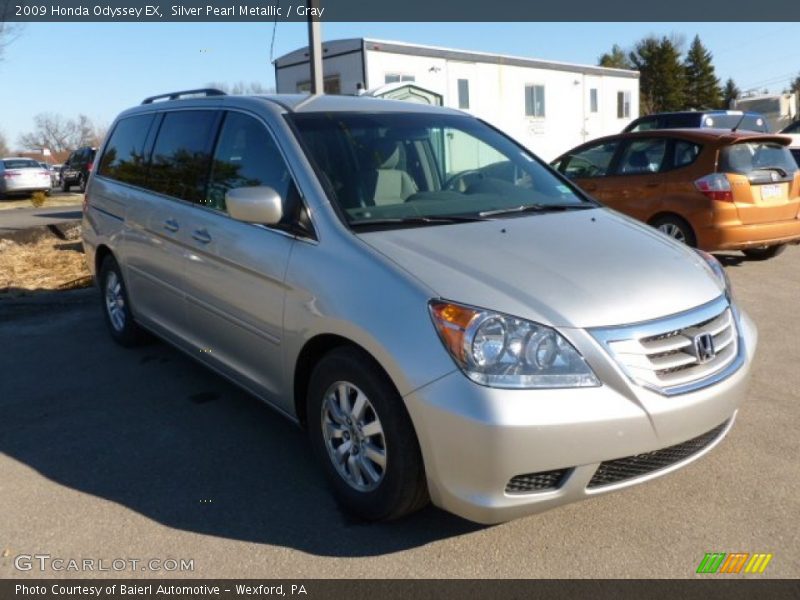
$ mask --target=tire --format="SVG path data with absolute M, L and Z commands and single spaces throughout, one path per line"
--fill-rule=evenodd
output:
M 683 219 L 675 215 L 666 215 L 652 221 L 650 225 L 675 240 L 685 244 L 691 247 L 696 247 L 696 237 L 690 225 Z
M 379 521 L 396 519 L 422 508 L 429 500 L 422 457 L 412 423 L 401 398 L 387 376 L 367 353 L 352 347 L 342 347 L 331 351 L 320 360 L 311 374 L 307 399 L 308 429 L 312 446 L 331 486 L 336 500 L 344 510 L 364 520 Z M 346 447 L 351 449 L 342 452 L 343 460 L 335 461 L 336 451 Z M 343 397 L 349 410 L 341 411 Z M 363 408 L 357 416 L 356 411 L 360 404 Z
M 777 245 L 760 248 L 753 248 L 745 249 L 741 252 L 748 258 L 754 260 L 766 260 L 777 256 L 787 249 L 785 244 L 779 244 Z
M 148 341 L 149 336 L 134 320 L 131 310 L 126 287 L 117 261 L 111 256 L 107 256 L 103 261 L 100 269 L 98 278 L 101 294 L 101 303 L 105 320 L 112 338 L 119 344 L 125 347 L 133 347 Z
M 62 188 L 62 192 L 67 193 L 69 193 L 70 188 L 70 184 L 65 180 L 64 180 L 61 187 Z

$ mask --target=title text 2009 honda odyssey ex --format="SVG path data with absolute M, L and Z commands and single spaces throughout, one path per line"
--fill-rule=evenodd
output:
M 88 188 L 83 224 L 85 250 L 102 292 L 104 312 L 112 337 L 125 346 L 141 340 L 144 329 L 164 338 L 306 427 L 340 504 L 370 520 L 396 518 L 428 502 L 477 522 L 498 522 L 638 483 L 681 467 L 715 446 L 730 429 L 742 398 L 756 343 L 756 329 L 732 298 L 725 273 L 714 258 L 600 206 L 514 141 L 477 119 L 453 110 L 372 98 L 320 96 L 231 97 L 209 90 L 151 98 L 118 116 L 96 162 Z

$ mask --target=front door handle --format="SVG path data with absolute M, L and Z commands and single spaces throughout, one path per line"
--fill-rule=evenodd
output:
M 197 241 L 203 244 L 209 244 L 212 240 L 211 236 L 205 228 L 196 230 L 192 234 L 192 238 Z
M 167 230 L 171 232 L 176 232 L 179 230 L 179 226 L 178 222 L 174 219 L 169 219 L 164 222 L 163 227 Z
M 657 182 L 650 182 L 645 184 L 645 187 L 650 188 L 656 188 L 660 186 L 661 184 Z

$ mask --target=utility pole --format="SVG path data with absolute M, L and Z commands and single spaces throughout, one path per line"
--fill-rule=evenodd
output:
M 311 94 L 320 94 L 324 93 L 322 57 L 321 30 L 321 23 L 318 16 L 319 0 L 306 0 L 306 4 L 308 17 L 309 57 L 311 88 Z

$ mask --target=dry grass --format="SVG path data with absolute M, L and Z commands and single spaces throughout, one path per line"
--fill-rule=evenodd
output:
M 24 294 L 28 291 L 43 290 L 70 289 L 76 287 L 83 287 L 91 283 L 80 241 L 63 241 L 53 237 L 47 237 L 32 243 L 19 243 L 6 239 L 0 239 L 0 296 Z

